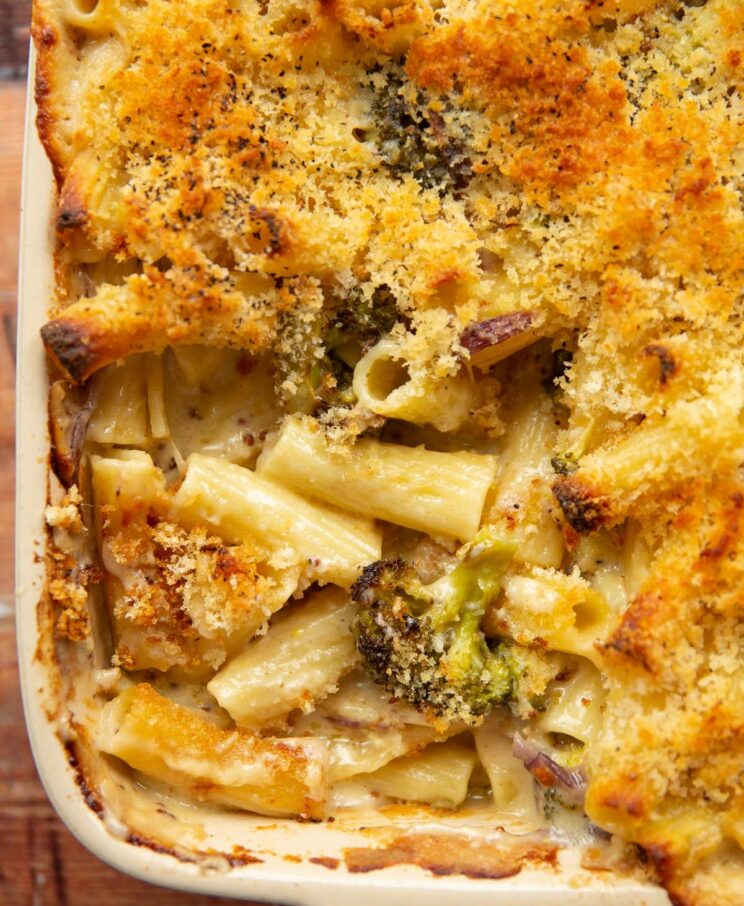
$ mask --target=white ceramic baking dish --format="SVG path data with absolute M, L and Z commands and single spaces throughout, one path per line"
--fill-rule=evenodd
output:
M 25 714 L 37 768 L 50 799 L 67 826 L 88 849 L 115 868 L 152 883 L 200 893 L 305 906 L 332 906 L 353 900 L 357 906 L 456 906 L 556 904 L 563 906 L 663 906 L 669 902 L 664 892 L 634 876 L 581 868 L 577 851 L 561 850 L 555 860 L 528 859 L 512 877 L 475 877 L 502 873 L 495 866 L 514 841 L 483 819 L 454 821 L 426 812 L 401 809 L 397 817 L 380 818 L 372 813 L 320 824 L 277 821 L 240 814 L 206 813 L 157 793 L 145 791 L 124 774 L 79 766 L 58 721 L 48 719 L 49 693 L 55 688 L 48 663 L 38 656 L 40 634 L 46 631 L 38 604 L 43 592 L 43 514 L 48 486 L 46 401 L 47 377 L 39 333 L 52 291 L 54 235 L 50 225 L 54 201 L 51 171 L 34 129 L 35 107 L 30 99 L 27 120 L 23 186 L 18 345 L 17 545 L 18 645 Z M 427 834 L 429 869 L 402 863 L 413 851 L 399 840 Z M 378 868 L 380 852 L 392 866 Z M 397 849 L 384 848 L 397 837 Z

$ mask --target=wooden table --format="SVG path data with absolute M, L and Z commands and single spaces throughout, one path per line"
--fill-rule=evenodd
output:
M 218 898 L 186 895 L 157 888 L 121 875 L 88 853 L 65 828 L 50 805 L 36 775 L 25 730 L 18 683 L 13 614 L 14 349 L 21 142 L 25 93 L 21 82 L 0 82 L 0 111 L 3 120 L 0 135 L 0 739 L 0 905 L 9 906 L 197 906 L 233 902 Z

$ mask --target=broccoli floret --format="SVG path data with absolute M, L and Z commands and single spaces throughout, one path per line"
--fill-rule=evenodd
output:
M 359 130 L 359 137 L 375 146 L 383 162 L 394 176 L 413 175 L 423 188 L 458 193 L 466 187 L 472 177 L 472 168 L 463 139 L 454 135 L 446 120 L 456 112 L 451 106 L 443 114 L 440 110 L 447 107 L 446 101 L 440 101 L 435 110 L 424 92 L 411 85 L 401 68 L 391 66 L 382 71 L 378 66 L 372 70 L 369 85 L 372 90 L 371 116 L 373 124 L 367 129 Z
M 399 313 L 395 297 L 386 285 L 376 287 L 369 299 L 358 289 L 353 289 L 339 302 L 321 311 L 313 321 L 290 326 L 294 335 L 302 335 L 305 340 L 279 359 L 279 371 L 283 378 L 286 371 L 292 373 L 294 389 L 286 404 L 290 411 L 310 414 L 321 410 L 339 406 L 353 406 L 356 400 L 352 390 L 353 369 L 366 350 L 391 330 L 397 321 L 406 319 Z
M 328 408 L 334 406 L 350 406 L 354 404 L 355 398 L 352 390 L 353 368 L 341 359 L 334 356 L 331 352 L 327 352 L 321 359 L 315 361 L 311 368 L 307 377 L 306 385 L 303 389 L 302 404 L 303 411 L 314 411 L 319 408 Z
M 371 298 L 365 297 L 360 290 L 353 290 L 346 296 L 333 321 L 329 335 L 331 345 L 335 341 L 347 342 L 350 337 L 365 345 L 371 345 L 390 332 L 398 320 L 402 318 L 395 297 L 387 285 L 383 284 L 374 289 Z
M 367 567 L 353 588 L 353 597 L 360 605 L 354 625 L 358 649 L 370 673 L 394 695 L 412 703 L 435 722 L 463 721 L 474 725 L 495 706 L 508 700 L 513 691 L 518 665 L 509 642 L 489 643 L 479 627 L 487 606 L 499 593 L 503 577 L 515 550 L 514 545 L 484 528 L 461 552 L 461 562 L 451 572 L 429 585 L 422 585 L 413 568 L 400 559 L 379 561 Z

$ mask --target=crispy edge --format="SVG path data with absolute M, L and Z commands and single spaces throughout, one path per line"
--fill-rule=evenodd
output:
M 78 323 L 63 316 L 47 323 L 41 328 L 40 333 L 48 355 L 58 370 L 75 383 L 82 383 L 100 366 L 95 335 L 86 332 Z
M 61 94 L 60 59 L 64 52 L 62 46 L 62 31 L 64 27 L 49 0 L 36 0 L 33 4 L 31 33 L 36 53 L 34 92 L 37 108 L 36 125 L 38 134 L 52 167 L 53 174 L 58 187 L 62 185 L 69 160 L 59 136 L 57 126 L 61 113 L 57 103 Z
M 570 529 L 579 534 L 588 534 L 610 524 L 612 515 L 609 499 L 577 475 L 566 475 L 557 479 L 552 486 L 553 493 L 560 506 L 565 521 Z

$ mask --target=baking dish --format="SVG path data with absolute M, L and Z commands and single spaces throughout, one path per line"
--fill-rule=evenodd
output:
M 314 824 L 200 810 L 169 799 L 165 793 L 149 793 L 124 777 L 92 764 L 55 713 L 58 683 L 49 660 L 43 606 L 43 513 L 48 489 L 46 400 L 47 374 L 39 334 L 53 286 L 53 231 L 51 225 L 54 194 L 51 172 L 34 127 L 35 106 L 29 92 L 23 178 L 18 346 L 17 557 L 19 661 L 26 718 L 37 768 L 53 805 L 75 836 L 96 855 L 119 870 L 152 883 L 200 893 L 305 906 L 334 906 L 355 895 L 361 906 L 435 903 L 445 906 L 461 902 L 529 905 L 533 903 L 610 904 L 617 906 L 660 906 L 669 902 L 664 892 L 634 875 L 581 867 L 580 852 L 506 834 L 475 814 L 454 819 L 422 809 L 401 808 L 382 817 L 370 811 L 329 823 Z

